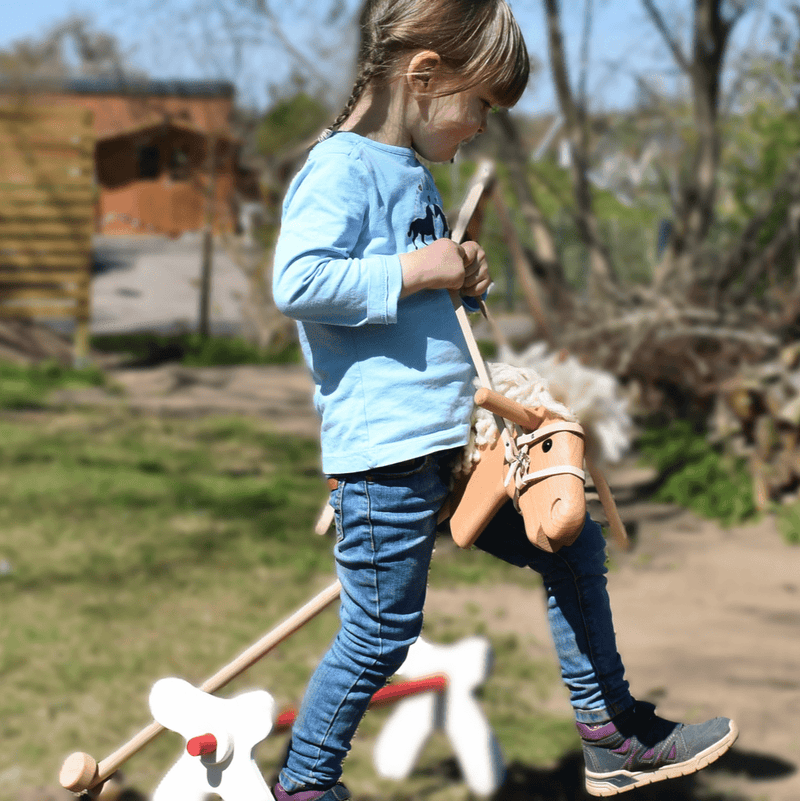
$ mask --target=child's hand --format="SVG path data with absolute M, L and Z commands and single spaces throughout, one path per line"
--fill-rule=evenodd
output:
M 487 290 L 490 282 L 486 257 L 482 248 L 474 242 L 468 242 L 461 246 L 449 239 L 443 238 L 424 248 L 409 253 L 399 254 L 403 276 L 403 289 L 400 296 L 405 296 L 424 289 L 445 289 L 459 291 L 466 295 L 480 296 Z
M 460 289 L 462 295 L 474 297 L 480 297 L 487 291 L 491 283 L 486 255 L 484 251 L 476 242 L 469 241 L 462 244 L 462 249 L 465 253 L 466 259 L 466 266 L 463 284 Z

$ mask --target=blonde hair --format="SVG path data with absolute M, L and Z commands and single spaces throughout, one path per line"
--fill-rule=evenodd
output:
M 347 103 L 328 131 L 337 130 L 348 118 L 370 82 L 380 83 L 389 79 L 405 54 L 421 50 L 431 50 L 438 54 L 444 67 L 454 78 L 449 94 L 466 90 L 485 83 L 492 87 L 492 100 L 503 107 L 511 107 L 519 100 L 528 82 L 530 67 L 528 53 L 520 30 L 506 0 L 366 0 L 360 16 L 361 39 L 358 54 L 356 80 Z

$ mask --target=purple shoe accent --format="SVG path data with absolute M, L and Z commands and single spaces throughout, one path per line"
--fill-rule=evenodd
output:
M 279 782 L 274 789 L 273 793 L 276 801 L 314 801 L 326 793 L 327 789 L 322 789 L 302 790 L 291 794 L 286 791 Z
M 651 760 L 652 760 L 655 754 L 655 749 L 649 749 L 642 755 L 642 759 L 646 761 Z
M 667 758 L 668 760 L 673 761 L 675 760 L 677 753 L 676 745 L 674 742 L 671 748 Z
M 594 726 L 578 722 L 577 726 L 580 736 L 583 740 L 596 741 L 603 739 L 617 732 L 617 729 L 612 722 Z
M 613 749 L 613 753 L 615 753 L 623 755 L 627 754 L 630 748 L 631 744 L 631 740 L 627 739 L 623 744 L 623 745 L 616 749 Z

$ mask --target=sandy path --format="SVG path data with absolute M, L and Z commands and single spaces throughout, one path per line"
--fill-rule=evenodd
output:
M 637 545 L 627 555 L 612 551 L 615 565 L 608 579 L 618 639 L 632 690 L 638 697 L 656 702 L 662 716 L 694 723 L 719 714 L 734 718 L 740 727 L 740 737 L 732 752 L 701 780 L 718 792 L 752 800 L 797 801 L 800 797 L 800 730 L 794 722 L 800 718 L 800 548 L 790 548 L 780 537 L 771 518 L 751 526 L 726 529 L 677 509 L 645 504 L 620 507 L 624 521 L 638 523 Z M 547 652 L 554 658 L 541 594 L 508 587 L 430 592 L 429 609 L 453 615 L 469 601 L 481 608 L 484 621 L 496 630 L 514 632 L 536 658 Z M 637 792 L 636 798 L 706 798 L 694 790 L 692 781 L 682 780 L 670 795 L 671 782 Z M 548 711 L 569 713 L 565 695 L 548 700 Z

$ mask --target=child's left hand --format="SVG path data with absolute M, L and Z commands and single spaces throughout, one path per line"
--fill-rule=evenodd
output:
M 464 282 L 460 290 L 461 295 L 473 297 L 480 297 L 484 295 L 490 286 L 491 280 L 485 251 L 475 241 L 467 241 L 461 244 L 467 256 L 466 262 Z

